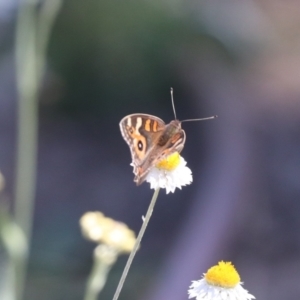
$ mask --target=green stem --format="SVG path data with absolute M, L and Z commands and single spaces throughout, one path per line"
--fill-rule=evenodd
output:
M 94 263 L 90 274 L 88 279 L 87 284 L 84 300 L 96 300 L 100 292 L 103 288 L 106 282 L 108 274 L 112 266 L 115 262 L 117 258 L 118 252 L 105 244 L 97 246 L 94 252 Z
M 150 203 L 143 223 L 139 233 L 133 249 L 128 259 L 120 280 L 113 298 L 113 300 L 117 300 L 118 299 L 123 286 L 127 276 L 129 270 L 136 253 L 139 248 L 141 240 L 143 236 L 148 224 L 154 208 L 159 192 L 159 188 L 157 188 L 154 192 L 153 196 Z
M 20 2 L 17 21 L 16 38 L 16 59 L 17 87 L 19 96 L 18 107 L 18 118 L 17 157 L 16 183 L 15 202 L 14 213 L 16 222 L 23 231 L 28 245 L 30 245 L 34 208 L 34 203 L 36 184 L 36 174 L 38 134 L 38 91 L 42 79 L 42 75 L 45 64 L 45 54 L 51 28 L 53 24 L 54 18 L 57 13 L 60 6 L 56 4 L 62 0 L 45 0 L 41 9 L 40 15 L 38 15 L 37 4 L 38 0 L 24 0 Z M 28 248 L 18 262 L 11 262 L 15 265 L 16 281 L 15 279 L 16 299 L 22 299 L 25 282 L 28 259 Z M 46 17 L 46 12 L 50 12 L 50 17 Z M 52 5 L 56 8 L 51 10 Z
M 17 223 L 24 232 L 28 246 L 30 244 L 33 214 L 36 179 L 37 143 L 38 118 L 37 95 L 38 84 L 37 80 L 36 55 L 36 17 L 35 4 L 21 3 L 20 5 L 17 23 L 16 46 L 17 85 L 19 94 L 18 121 L 17 153 L 16 191 L 15 198 L 15 219 Z M 16 299 L 21 300 L 25 284 L 26 271 L 28 258 L 28 248 L 15 264 L 15 278 Z

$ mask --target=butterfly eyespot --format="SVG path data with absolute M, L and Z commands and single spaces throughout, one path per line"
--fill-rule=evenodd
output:
M 138 148 L 141 152 L 143 149 L 143 144 L 140 140 L 137 145 L 138 145 Z

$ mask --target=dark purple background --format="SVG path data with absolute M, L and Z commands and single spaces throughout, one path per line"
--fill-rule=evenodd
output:
M 139 112 L 153 114 L 168 122 L 173 118 L 169 90 L 173 86 L 177 114 L 180 119 L 202 117 L 218 114 L 218 120 L 183 125 L 187 135 L 187 142 L 182 154 L 193 172 L 194 184 L 167 196 L 161 192 L 152 218 L 119 300 L 185 300 L 191 280 L 199 279 L 206 270 L 220 260 L 230 260 L 236 266 L 247 289 L 259 299 L 271 300 L 299 300 L 300 236 L 299 232 L 300 200 L 300 90 L 299 19 L 300 3 L 291 1 L 205 1 L 171 2 L 74 0 L 65 2 L 56 22 L 51 40 L 46 74 L 40 97 L 40 111 L 38 173 L 33 237 L 26 294 L 28 300 L 82 299 L 86 279 L 91 268 L 94 245 L 82 238 L 78 222 L 85 211 L 99 210 L 108 216 L 125 223 L 137 233 L 152 195 L 147 182 L 140 187 L 134 186 L 129 150 L 119 131 L 118 122 L 127 114 Z M 16 137 L 16 96 L 13 48 L 16 7 L 3 6 L 0 16 L 0 169 L 7 180 L 3 198 L 14 201 Z M 111 299 L 127 257 L 120 258 L 112 270 L 100 299 Z M 0 260 L 6 256 L 1 252 Z

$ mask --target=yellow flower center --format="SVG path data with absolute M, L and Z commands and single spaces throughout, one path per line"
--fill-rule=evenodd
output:
M 159 162 L 156 166 L 157 168 L 162 169 L 169 171 L 171 171 L 175 169 L 179 164 L 180 160 L 180 156 L 178 152 L 175 152 Z
M 240 277 L 234 266 L 230 263 L 232 262 L 227 262 L 221 261 L 217 265 L 210 268 L 205 275 L 205 278 L 208 283 L 212 285 L 219 286 L 225 288 L 232 288 L 236 286 L 240 281 Z

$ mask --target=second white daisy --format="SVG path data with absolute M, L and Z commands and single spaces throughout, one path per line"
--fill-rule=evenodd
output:
M 218 263 L 218 265 L 214 266 L 208 270 L 206 274 L 204 274 L 203 278 L 197 281 L 193 281 L 188 291 L 189 299 L 194 297 L 198 300 L 248 300 L 255 299 L 255 297 L 242 287 L 242 282 L 240 281 L 240 277 L 238 273 L 234 267 L 230 262 L 224 262 L 222 261 Z

